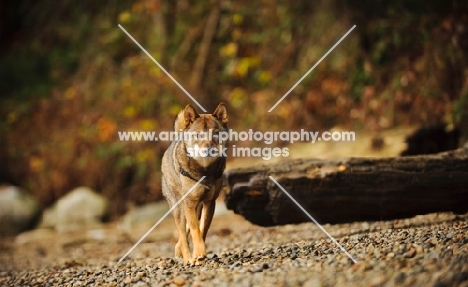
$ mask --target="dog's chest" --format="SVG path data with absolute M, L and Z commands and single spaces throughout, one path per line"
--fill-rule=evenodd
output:
M 204 185 L 204 189 L 203 190 L 201 195 L 200 193 L 200 201 L 209 201 L 213 200 L 217 198 L 220 192 L 220 190 L 219 185 L 215 184 L 211 184 L 207 185 L 203 184 Z

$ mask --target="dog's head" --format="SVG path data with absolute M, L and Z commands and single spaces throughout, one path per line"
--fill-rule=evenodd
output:
M 228 120 L 228 111 L 226 106 L 224 103 L 220 103 L 212 114 L 198 114 L 194 108 L 190 105 L 187 105 L 184 110 L 179 113 L 175 121 L 174 127 L 176 132 L 182 132 L 184 141 L 187 151 L 187 155 L 194 158 L 197 162 L 203 166 L 207 166 L 219 157 L 226 156 L 226 151 L 228 130 L 227 126 Z

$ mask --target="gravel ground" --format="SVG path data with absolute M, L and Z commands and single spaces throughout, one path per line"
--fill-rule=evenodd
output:
M 207 240 L 208 257 L 198 266 L 185 266 L 178 260 L 171 258 L 175 242 L 171 220 L 161 227 L 167 232 L 150 237 L 141 244 L 121 263 L 116 263 L 146 230 L 123 232 L 111 224 L 102 229 L 58 236 L 51 231 L 37 231 L 15 238 L 0 240 L 0 286 L 468 286 L 468 215 L 458 216 L 446 213 L 439 213 L 401 220 L 331 225 L 323 225 L 358 262 L 354 264 L 323 232 L 312 223 L 265 228 L 252 225 L 232 213 L 216 217 Z

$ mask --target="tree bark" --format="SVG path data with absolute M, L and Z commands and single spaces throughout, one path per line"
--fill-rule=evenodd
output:
M 220 5 L 219 1 L 215 1 L 207 20 L 202 40 L 200 44 L 198 55 L 195 61 L 192 74 L 191 73 L 190 85 L 194 88 L 198 89 L 200 85 L 202 79 L 204 75 L 205 66 L 207 61 L 210 49 L 211 44 L 215 36 L 219 20 L 220 14 Z
M 464 213 L 468 211 L 468 147 L 456 150 L 432 155 L 388 158 L 349 158 L 332 160 L 306 159 L 293 160 L 272 165 L 267 165 L 231 170 L 226 172 L 228 187 L 225 196 L 225 201 L 228 208 L 241 215 L 253 223 L 264 226 L 270 226 L 311 221 L 268 176 L 271 176 L 288 192 L 320 223 L 341 223 L 357 221 L 371 221 L 395 219 L 436 212 L 452 211 L 456 213 Z

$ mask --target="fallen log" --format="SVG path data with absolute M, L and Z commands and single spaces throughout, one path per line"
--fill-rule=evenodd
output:
M 225 195 L 225 201 L 228 208 L 255 224 L 266 226 L 305 222 L 310 220 L 268 176 L 271 176 L 287 191 L 320 223 L 342 223 L 358 221 L 371 221 L 395 219 L 436 212 L 451 211 L 455 213 L 464 213 L 468 211 L 468 145 L 461 149 L 430 155 L 387 158 L 350 158 L 330 160 L 312 159 L 304 159 L 292 160 L 275 164 L 236 169 L 225 172 L 228 188 Z

